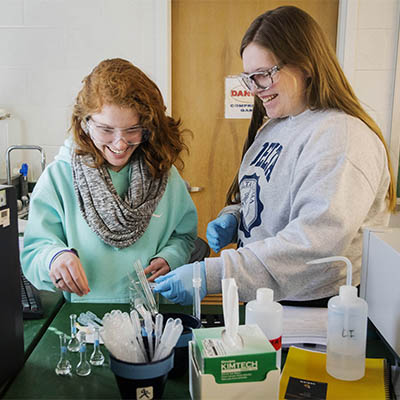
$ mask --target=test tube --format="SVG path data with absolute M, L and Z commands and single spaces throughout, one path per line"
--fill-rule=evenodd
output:
M 193 265 L 193 277 L 192 281 L 193 285 L 193 314 L 197 319 L 201 320 L 201 299 L 200 297 L 201 279 L 200 262 L 196 261 Z

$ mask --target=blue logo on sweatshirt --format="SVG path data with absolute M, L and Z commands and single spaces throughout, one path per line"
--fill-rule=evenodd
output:
M 240 182 L 241 210 L 240 215 L 241 213 L 240 224 L 239 229 L 243 232 L 246 238 L 250 237 L 250 233 L 253 228 L 261 224 L 261 217 L 260 215 L 264 207 L 260 200 L 259 201 L 260 186 L 258 182 L 259 178 L 256 174 L 251 175 L 245 175 Z
M 283 148 L 281 144 L 277 143 L 272 143 L 266 142 L 260 151 L 254 159 L 249 165 L 254 165 L 263 169 L 264 171 L 267 182 L 269 182 L 272 172 L 277 162 Z

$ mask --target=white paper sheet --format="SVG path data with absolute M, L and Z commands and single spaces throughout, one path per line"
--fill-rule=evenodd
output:
M 282 344 L 283 347 L 287 347 L 294 344 L 313 344 L 326 346 L 327 340 L 327 326 L 328 308 L 307 307 L 283 306 L 283 321 Z

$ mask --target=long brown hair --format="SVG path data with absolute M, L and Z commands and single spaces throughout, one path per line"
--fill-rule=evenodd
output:
M 181 122 L 166 115 L 166 110 L 160 90 L 154 82 L 146 76 L 146 74 L 127 60 L 117 58 L 101 61 L 88 76 L 83 79 L 83 86 L 77 96 L 72 115 L 71 130 L 77 147 L 75 151 L 79 154 L 91 154 L 94 158 L 94 168 L 105 163 L 105 159 L 84 130 L 85 122 L 90 115 L 101 111 L 102 107 L 107 104 L 130 108 L 134 108 L 140 116 L 140 124 L 150 131 L 149 139 L 140 145 L 136 151 L 140 150 L 144 155 L 146 163 L 154 177 L 159 177 L 170 169 L 173 164 L 177 163 L 179 168 L 183 168 L 183 161 L 180 156 L 182 150 L 188 150 L 183 139 L 183 134 L 189 131 L 181 129 Z
M 385 147 L 391 179 L 387 195 L 388 201 L 388 210 L 394 211 L 396 204 L 396 197 L 393 173 L 390 160 L 389 152 L 380 128 L 362 107 L 341 68 L 334 52 L 325 34 L 315 20 L 303 10 L 293 6 L 283 6 L 266 12 L 255 19 L 247 30 L 241 42 L 240 55 L 250 43 L 255 43 L 268 49 L 282 62 L 299 67 L 304 71 L 307 77 L 306 101 L 308 108 L 315 110 L 334 109 L 340 110 L 363 121 L 380 139 Z M 243 148 L 242 158 L 253 142 L 257 132 L 265 120 L 266 113 L 261 101 L 255 96 L 252 118 L 248 130 L 248 135 Z M 226 204 L 234 204 L 238 202 L 239 198 L 238 175 L 237 174 L 227 194 Z

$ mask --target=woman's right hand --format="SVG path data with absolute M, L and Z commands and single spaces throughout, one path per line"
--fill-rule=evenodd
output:
M 74 253 L 69 251 L 65 251 L 57 257 L 52 263 L 49 275 L 54 284 L 58 289 L 81 296 L 88 294 L 90 291 L 87 278 L 79 258 Z
M 217 253 L 224 247 L 229 244 L 233 242 L 233 240 L 237 234 L 238 224 L 236 217 L 232 214 L 228 213 L 221 216 L 212 221 L 208 224 L 207 229 L 206 235 L 208 242 L 209 246 Z

